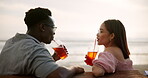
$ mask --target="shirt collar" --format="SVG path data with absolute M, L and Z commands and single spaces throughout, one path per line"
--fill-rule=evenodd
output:
M 17 40 L 26 39 L 31 39 L 40 44 L 41 42 L 32 36 L 28 34 L 23 34 L 17 33 L 15 36 L 15 37 Z

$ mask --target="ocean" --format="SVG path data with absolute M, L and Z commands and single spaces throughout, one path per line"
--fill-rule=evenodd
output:
M 94 41 L 92 40 L 87 40 L 81 41 L 83 40 L 79 41 L 81 40 L 62 40 L 63 43 L 67 48 L 69 55 L 68 53 L 68 57 L 62 60 L 57 61 L 58 64 L 64 66 L 70 66 L 75 65 L 84 66 L 86 65 L 84 61 L 85 60 L 85 56 L 87 53 L 90 47 L 94 47 Z M 147 41 L 145 42 L 128 42 L 129 49 L 131 53 L 130 58 L 133 62 L 133 65 L 148 65 L 148 43 Z M 54 49 L 52 49 L 50 44 L 49 44 L 47 45 L 46 46 L 46 47 L 49 51 L 52 55 L 54 51 L 52 50 Z M 98 54 L 103 51 L 103 46 L 98 46 L 96 47 L 99 51 Z M 5 43 L 5 41 L 1 41 L 0 44 L 0 53 Z

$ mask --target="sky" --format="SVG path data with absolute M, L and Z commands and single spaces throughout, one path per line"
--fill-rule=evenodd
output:
M 32 8 L 41 7 L 50 9 L 52 12 L 53 17 L 55 24 L 58 28 L 57 28 L 55 37 L 58 39 L 81 40 L 93 39 L 95 38 L 97 33 L 100 26 L 105 20 L 110 19 L 117 19 L 121 21 L 124 25 L 125 27 L 128 40 L 132 41 L 139 40 L 147 40 L 148 38 L 148 27 L 148 0 L 0 0 L 0 36 L 0 40 L 6 40 L 13 36 L 17 33 L 26 33 L 27 29 L 27 28 L 24 22 L 25 12 Z

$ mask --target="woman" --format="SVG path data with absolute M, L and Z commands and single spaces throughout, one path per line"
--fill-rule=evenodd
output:
M 111 19 L 113 20 L 109 20 L 103 21 L 105 22 L 101 25 L 98 35 L 97 33 L 97 37 L 98 45 L 104 45 L 105 47 L 105 48 L 104 52 L 101 52 L 96 60 L 93 60 L 93 64 L 92 71 L 95 77 L 96 76 L 102 76 L 106 73 L 114 73 L 115 71 L 132 70 L 133 70 L 132 63 L 132 62 L 129 58 L 129 54 L 130 54 L 127 43 L 126 34 L 126 32 L 123 24 L 118 20 Z

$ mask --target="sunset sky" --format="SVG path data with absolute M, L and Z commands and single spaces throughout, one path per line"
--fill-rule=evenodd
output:
M 147 33 L 148 35 L 148 0 L 1 0 L 0 3 L 0 36 L 0 40 L 5 40 L 13 36 L 18 32 L 19 33 L 25 33 L 27 29 L 25 24 L 23 20 L 25 15 L 25 12 L 29 10 L 31 8 L 41 7 L 50 9 L 52 12 L 53 18 L 55 22 L 55 24 L 58 28 L 55 37 L 61 39 L 75 39 L 79 40 L 90 39 L 94 39 L 102 22 L 108 19 L 119 19 L 124 25 L 126 29 L 128 39 L 132 41 L 137 40 L 147 40 L 148 38 Z

